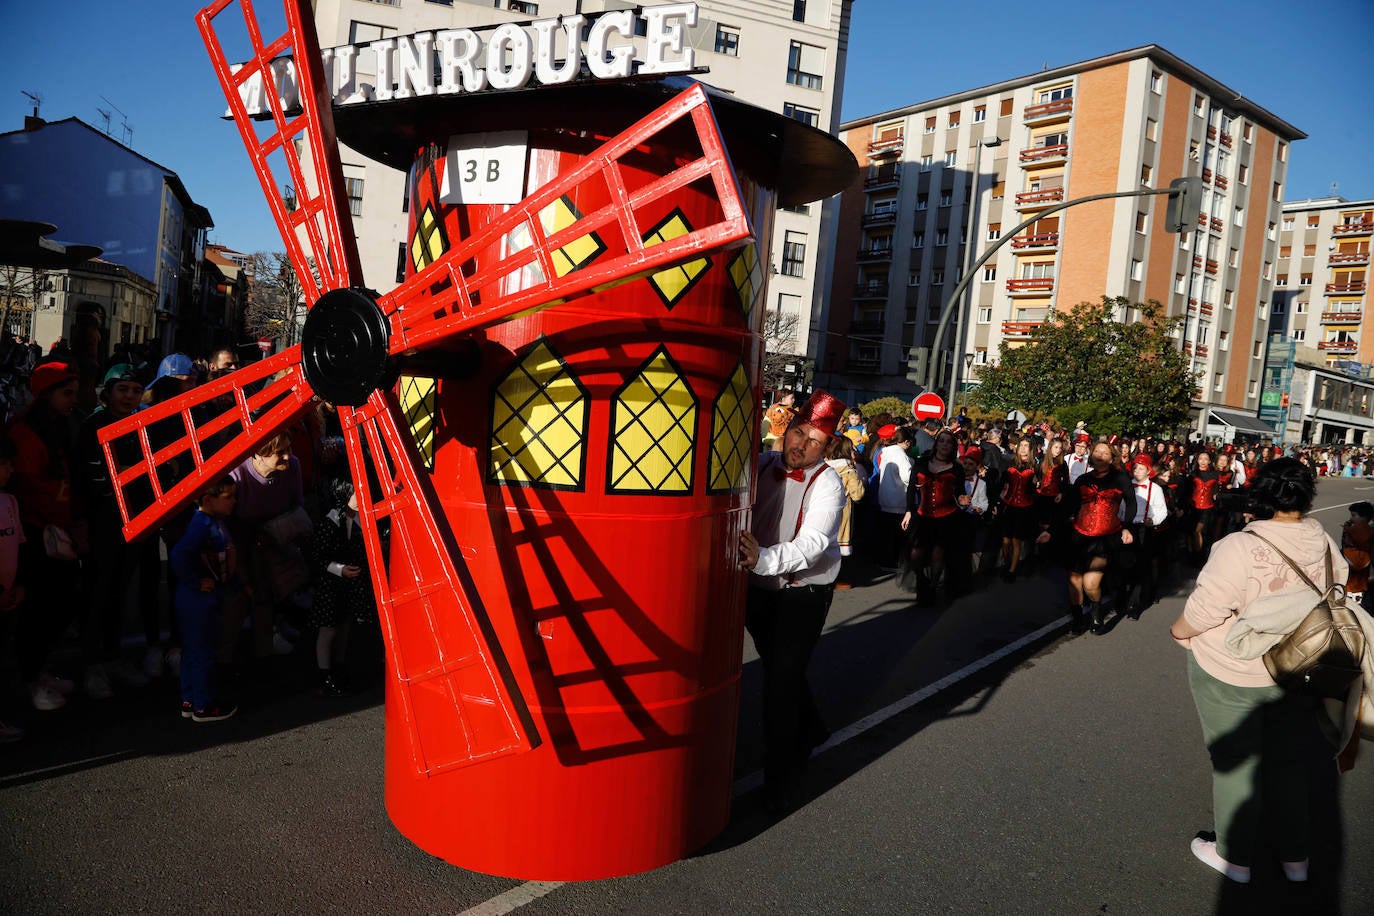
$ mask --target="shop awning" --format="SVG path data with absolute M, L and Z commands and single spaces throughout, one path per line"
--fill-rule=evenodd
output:
M 1214 407 L 1209 410 L 1212 421 L 1218 424 L 1229 427 L 1241 432 L 1264 436 L 1272 436 L 1275 432 L 1274 427 L 1262 421 L 1255 416 L 1238 411 Z

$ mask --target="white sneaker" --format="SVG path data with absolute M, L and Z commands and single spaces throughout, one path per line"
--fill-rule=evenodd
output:
M 84 682 L 84 691 L 89 698 L 96 700 L 104 700 L 112 697 L 113 693 L 108 674 L 102 665 L 93 665 L 88 668 Z
M 19 741 L 23 738 L 24 733 L 22 729 L 16 726 L 9 725 L 0 720 L 0 743 L 13 743 Z
M 37 683 L 41 686 L 65 696 L 71 695 L 75 689 L 75 685 L 73 681 L 69 679 L 63 678 L 44 672 L 39 675 Z
M 1305 882 L 1308 880 L 1309 864 L 1309 859 L 1298 860 L 1300 861 L 1287 862 L 1289 861 L 1281 862 L 1285 876 L 1289 881 L 1296 882 Z
M 65 697 L 59 692 L 41 684 L 36 684 L 31 690 L 31 698 L 34 708 L 40 711 L 50 711 L 61 709 L 66 703 Z
M 181 665 L 181 650 L 178 646 L 167 649 L 165 656 L 165 661 L 167 673 L 174 678 L 179 678 Z
M 1235 865 L 1222 858 L 1217 851 L 1215 841 L 1205 840 L 1200 837 L 1195 837 L 1191 843 L 1191 850 L 1198 859 L 1223 875 L 1230 880 L 1240 884 L 1249 884 L 1252 870 L 1248 867 Z
M 119 659 L 107 666 L 107 672 L 113 681 L 129 687 L 142 687 L 150 684 L 150 678 L 143 673 L 136 665 L 127 659 Z
M 143 662 L 143 672 L 149 679 L 155 679 L 162 676 L 164 669 L 162 648 L 155 646 L 149 646 L 146 650 Z

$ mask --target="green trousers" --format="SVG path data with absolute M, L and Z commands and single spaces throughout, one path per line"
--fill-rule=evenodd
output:
M 1231 864 L 1251 867 L 1262 809 L 1275 839 L 1282 862 L 1294 862 L 1308 858 L 1308 781 L 1303 745 L 1317 708 L 1313 699 L 1286 692 L 1281 687 L 1238 687 L 1221 682 L 1203 670 L 1190 652 L 1188 656 L 1189 682 L 1213 768 L 1213 804 L 1218 853 Z

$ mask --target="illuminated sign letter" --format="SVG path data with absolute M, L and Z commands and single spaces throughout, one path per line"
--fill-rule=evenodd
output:
M 442 30 L 435 35 L 435 45 L 439 51 L 440 63 L 440 93 L 448 94 L 464 91 L 474 92 L 484 89 L 487 83 L 485 72 L 474 65 L 474 60 L 482 48 L 482 42 L 471 29 Z
M 513 23 L 504 23 L 495 29 L 488 43 L 486 59 L 486 69 L 488 82 L 493 89 L 521 88 L 527 84 L 532 73 L 532 52 L 529 34 L 521 27 Z M 509 48 L 509 69 L 504 63 Z
M 684 24 L 688 27 L 695 27 L 697 20 L 697 7 L 695 3 L 677 3 L 645 8 L 643 12 L 647 28 L 646 40 L 647 46 L 646 58 L 639 68 L 639 74 L 650 74 L 691 70 L 695 64 L 694 49 L 684 47 Z M 676 59 L 666 59 L 665 54 L 669 50 L 675 55 Z
M 434 93 L 434 71 L 431 47 L 434 33 L 423 32 L 401 37 L 397 41 L 397 82 L 393 98 L 402 99 L 414 96 L 427 96 Z
M 629 11 L 617 11 L 604 14 L 593 23 L 587 41 L 587 55 L 589 68 L 596 78 L 621 78 L 631 76 L 634 45 L 623 45 L 611 50 L 611 59 L 607 60 L 609 33 L 615 31 L 625 38 L 633 36 L 634 15 Z
M 541 84 L 549 85 L 573 82 L 580 70 L 581 58 L 580 31 L 585 21 L 584 17 L 579 14 L 556 19 L 536 21 L 532 24 L 537 36 L 536 43 L 535 72 Z M 561 25 L 566 52 L 566 58 L 561 69 L 554 66 L 558 51 L 558 40 L 555 30 Z
M 391 73 L 392 51 L 396 45 L 395 38 L 386 38 L 369 43 L 368 47 L 376 54 L 376 75 L 375 98 L 379 101 L 386 101 L 393 98 L 393 87 Z

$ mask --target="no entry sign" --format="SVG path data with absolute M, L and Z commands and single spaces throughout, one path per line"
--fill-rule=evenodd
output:
M 918 421 L 923 421 L 927 419 L 938 419 L 943 417 L 945 410 L 945 403 L 939 395 L 932 392 L 924 392 L 916 397 L 912 403 L 913 418 Z
M 272 340 L 269 338 L 260 338 L 257 342 L 261 351 L 266 352 L 270 352 L 272 348 Z

